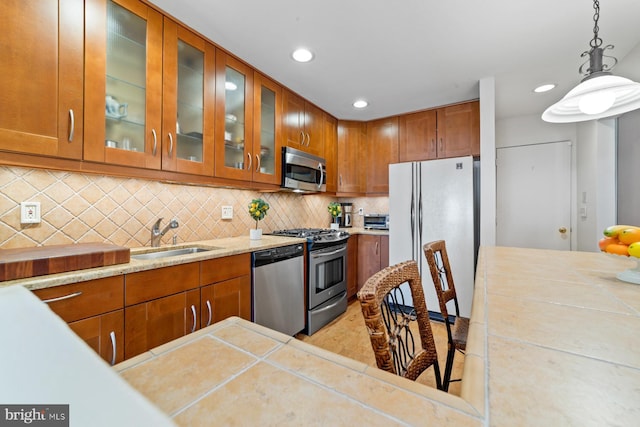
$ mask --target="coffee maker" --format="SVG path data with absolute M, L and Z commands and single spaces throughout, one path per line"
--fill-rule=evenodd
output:
M 339 215 L 340 223 L 340 227 L 343 228 L 348 228 L 352 227 L 352 210 L 353 208 L 352 203 L 341 203 L 341 209 L 342 211 L 340 217 Z

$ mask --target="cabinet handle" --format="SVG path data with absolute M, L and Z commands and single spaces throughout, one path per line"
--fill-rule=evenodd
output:
M 260 172 L 260 158 L 258 154 L 255 155 L 256 159 L 256 167 L 255 172 Z
M 171 159 L 172 156 L 173 148 L 173 139 L 172 134 L 170 131 L 168 134 L 170 142 L 170 146 L 169 150 L 168 155 Z
M 434 152 L 435 153 L 437 149 L 437 144 L 435 139 L 432 139 L 432 152 Z
M 206 303 L 208 311 L 208 318 L 206 326 L 210 326 L 211 325 L 212 315 L 212 309 L 211 304 L 209 300 L 207 300 Z
M 303 131 L 300 131 L 300 136 L 301 136 L 300 140 L 300 144 L 303 145 L 304 145 L 305 135 Z
M 195 305 L 191 305 L 191 309 L 193 317 L 193 324 L 191 330 L 191 332 L 194 332 L 196 329 L 196 310 Z
M 70 123 L 70 129 L 68 138 L 68 142 L 72 142 L 73 141 L 75 125 L 75 122 L 73 109 L 69 109 Z
M 248 161 L 248 165 L 247 170 L 250 171 L 252 167 L 252 157 L 250 153 L 247 153 Z
M 343 175 L 339 174 L 339 185 L 342 186 L 342 176 Z
M 376 242 L 375 253 L 377 256 L 379 253 L 379 242 Z
M 308 132 L 306 133 L 307 137 L 307 147 L 310 146 L 310 136 Z
M 443 151 L 443 140 L 444 139 L 440 138 L 440 144 L 438 150 L 441 154 Z
M 157 151 L 157 135 L 155 129 L 152 129 L 153 141 L 153 146 L 152 155 L 155 156 Z
M 109 335 L 110 337 L 112 349 L 112 354 L 111 363 L 110 361 L 111 366 L 114 366 L 116 361 L 116 355 L 117 349 L 116 340 L 116 336 L 114 331 L 111 331 Z
M 70 294 L 59 297 L 43 300 L 43 302 L 48 304 L 49 303 L 65 300 L 73 298 L 82 295 L 82 291 L 80 291 Z

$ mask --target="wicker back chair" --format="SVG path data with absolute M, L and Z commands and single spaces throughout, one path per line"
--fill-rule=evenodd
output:
M 402 263 L 385 268 L 369 278 L 358 293 L 358 297 L 375 356 L 378 368 L 413 380 L 433 364 L 437 389 L 442 388 L 435 343 L 430 324 L 417 263 L 413 261 L 407 261 Z M 409 283 L 415 308 L 408 313 L 403 312 L 404 299 L 398 287 L 405 282 Z M 420 338 L 419 347 L 416 352 L 416 342 L 410 328 L 411 321 L 417 321 Z
M 444 240 L 439 240 L 428 243 L 423 246 L 424 253 L 429 266 L 438 299 L 441 312 L 445 322 L 448 338 L 448 349 L 444 375 L 443 376 L 443 390 L 448 391 L 449 384 L 453 381 L 459 381 L 459 379 L 451 380 L 451 373 L 456 349 L 463 354 L 466 346 L 469 324 L 469 319 L 459 315 L 459 307 L 455 287 Z M 450 320 L 447 302 L 453 301 L 455 312 L 455 316 L 454 320 Z

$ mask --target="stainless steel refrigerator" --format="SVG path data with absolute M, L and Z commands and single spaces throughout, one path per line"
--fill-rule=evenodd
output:
M 461 316 L 470 317 L 474 283 L 475 261 L 477 255 L 479 203 L 479 164 L 470 157 L 464 157 L 395 164 L 389 165 L 389 241 L 390 265 L 412 259 L 417 261 L 420 268 L 427 308 L 431 312 L 440 313 L 440 309 L 429 269 L 422 247 L 426 243 L 436 240 L 445 240 L 459 303 Z M 408 286 L 403 284 L 404 305 L 412 306 L 412 300 Z

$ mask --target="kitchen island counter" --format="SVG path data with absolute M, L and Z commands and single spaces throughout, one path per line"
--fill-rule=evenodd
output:
M 596 253 L 563 252 L 526 249 L 483 247 L 479 257 L 470 329 L 460 398 L 392 375 L 237 318 L 231 318 L 117 365 L 116 369 L 132 385 L 181 425 L 234 425 L 409 425 L 500 426 L 511 425 L 634 425 L 640 410 L 640 349 L 633 340 L 640 335 L 640 287 L 617 280 L 616 273 L 634 266 L 633 262 Z

